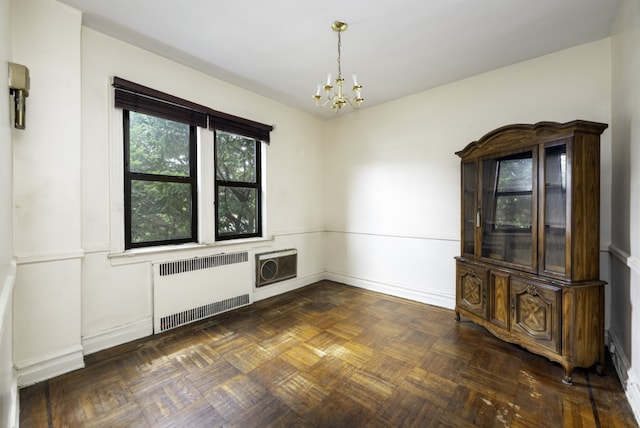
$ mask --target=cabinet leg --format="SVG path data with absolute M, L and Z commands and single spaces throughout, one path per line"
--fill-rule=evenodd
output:
M 572 380 L 572 375 L 573 367 L 568 366 L 564 366 L 564 376 L 562 380 L 562 383 L 566 385 L 573 385 Z
M 596 371 L 599 376 L 603 376 L 606 365 L 606 361 L 604 345 L 603 347 L 602 345 L 600 355 L 600 360 L 598 364 L 596 366 Z
M 455 320 L 456 322 L 460 322 L 460 314 L 457 310 L 455 313 Z

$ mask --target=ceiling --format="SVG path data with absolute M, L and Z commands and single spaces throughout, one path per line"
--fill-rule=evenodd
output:
M 336 116 L 328 106 L 322 109 L 315 107 L 312 97 L 318 83 L 326 81 L 327 73 L 337 74 L 337 33 L 330 28 L 334 20 L 346 21 L 350 27 L 342 35 L 342 72 L 348 84 L 354 72 L 363 86 L 363 109 L 464 78 L 609 36 L 621 0 L 396 0 L 392 1 L 346 0 L 233 0 L 58 0 L 83 12 L 83 25 L 176 61 L 220 79 L 325 119 Z M 349 112 L 351 108 L 343 108 L 341 115 Z

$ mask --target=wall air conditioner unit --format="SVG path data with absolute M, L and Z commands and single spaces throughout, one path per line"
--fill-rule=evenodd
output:
M 260 254 L 256 254 L 256 287 L 260 287 L 277 282 L 296 277 L 297 275 L 297 249 L 284 250 L 265 253 Z

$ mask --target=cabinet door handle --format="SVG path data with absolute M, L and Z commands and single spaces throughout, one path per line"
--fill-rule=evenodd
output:
M 481 225 L 481 214 L 480 209 L 478 209 L 476 215 L 476 227 L 480 227 Z

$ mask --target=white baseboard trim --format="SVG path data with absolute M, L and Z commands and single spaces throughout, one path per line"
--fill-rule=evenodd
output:
M 22 362 L 15 362 L 15 367 L 17 371 L 17 381 L 19 387 L 24 387 L 79 369 L 84 368 L 84 363 L 83 348 L 80 344 L 60 351 L 45 358 L 41 358 Z
M 8 425 L 6 426 L 13 428 L 19 428 L 19 399 L 18 390 L 17 375 L 14 369 L 13 371 L 13 375 L 11 392 L 9 410 L 6 421 Z
M 277 283 L 275 283 L 258 288 L 254 287 L 253 294 L 253 300 L 254 302 L 262 300 L 295 290 L 322 280 L 325 276 L 324 273 L 317 273 L 315 274 L 307 275 Z
M 636 419 L 636 421 L 640 421 L 640 385 L 636 382 L 632 382 L 634 383 L 628 382 L 625 390 L 628 401 Z
M 382 293 L 435 306 L 451 309 L 455 309 L 455 295 L 451 295 L 423 290 L 419 290 L 399 285 L 379 282 L 344 274 L 333 272 L 325 272 L 325 279 L 343 283 L 349 285 L 368 290 Z
M 148 317 L 134 322 L 105 331 L 83 336 L 82 341 L 85 355 L 87 355 L 116 346 L 135 340 L 152 335 L 153 333 L 153 317 Z
M 9 351 L 5 354 L 8 358 L 3 357 L 2 366 L 2 372 L 8 372 L 8 376 L 2 380 L 7 382 L 7 385 L 2 384 L 2 394 L 0 394 L 0 407 L 5 408 L 8 412 L 1 415 L 0 426 L 5 426 L 17 428 L 19 423 L 19 405 L 17 375 L 16 371 L 14 367 L 12 355 L 13 351 L 13 342 L 12 305 L 17 266 L 15 260 L 10 260 L 8 268 L 0 270 L 0 297 L 0 342 L 3 346 L 9 346 Z
M 619 340 L 616 336 L 609 333 L 609 350 L 612 358 L 613 364 L 623 387 L 628 401 L 637 421 L 640 421 L 640 381 L 635 374 L 635 372 L 631 369 L 631 365 L 621 346 Z

